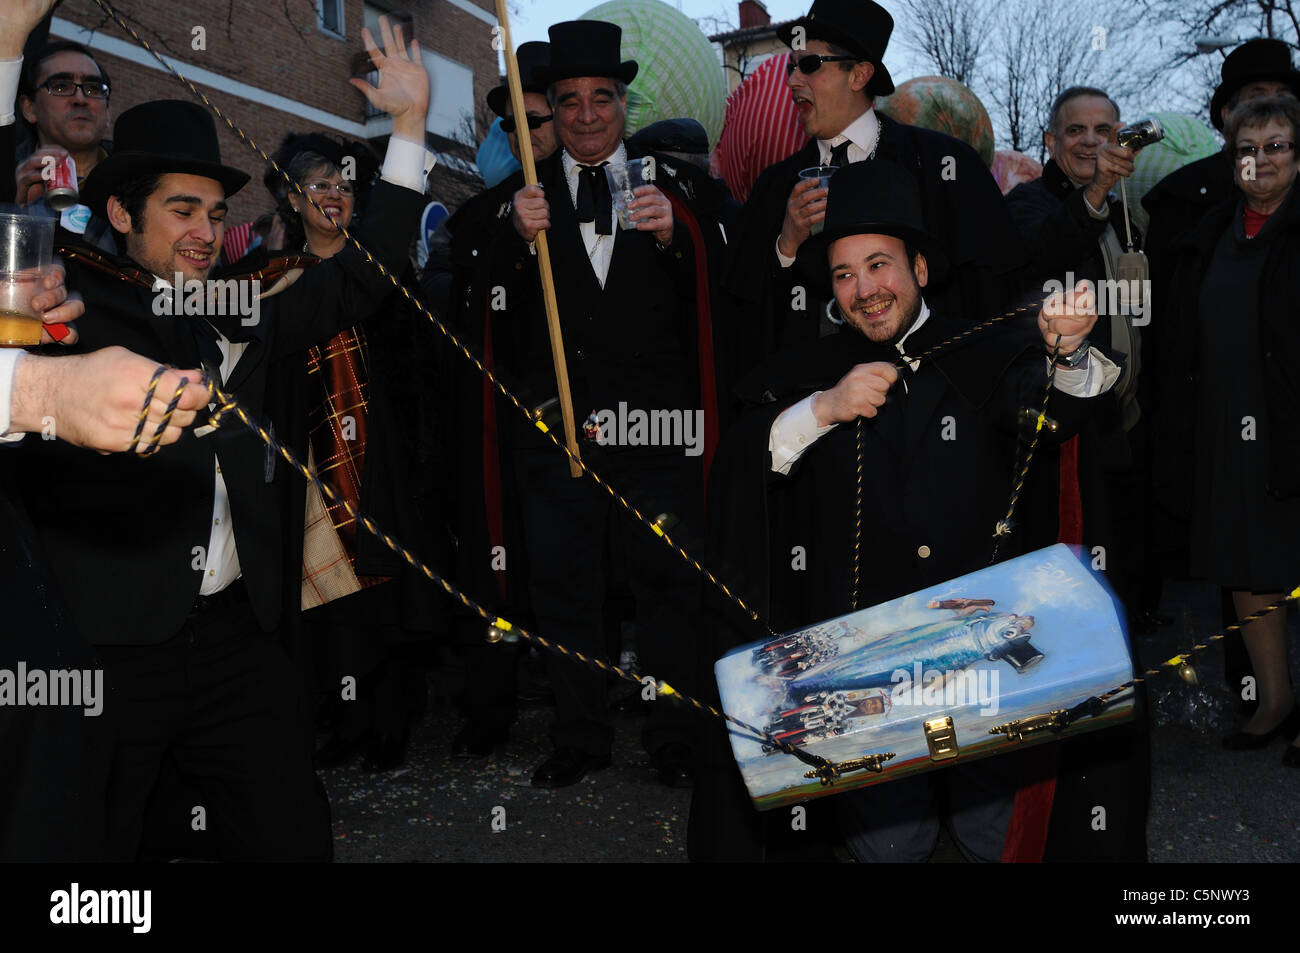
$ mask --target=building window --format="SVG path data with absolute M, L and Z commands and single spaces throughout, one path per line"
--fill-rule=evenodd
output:
M 343 4 L 343 0 L 317 0 L 318 14 L 318 24 L 321 31 L 334 36 L 342 38 L 345 34 L 345 26 Z

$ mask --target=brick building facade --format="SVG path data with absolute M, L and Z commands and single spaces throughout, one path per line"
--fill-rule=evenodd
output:
M 381 12 L 407 23 L 420 45 L 433 90 L 425 136 L 440 158 L 430 179 L 429 195 L 453 208 L 483 186 L 473 165 L 474 148 L 454 140 L 484 136 L 479 105 L 498 78 L 498 53 L 492 48 L 493 0 L 406 0 L 380 3 L 367 0 L 186 0 L 113 0 L 113 5 L 144 39 L 192 81 L 266 152 L 273 152 L 287 131 L 317 131 L 368 140 L 382 156 L 391 123 L 386 117 L 368 116 L 368 103 L 346 80 L 370 69 L 361 34 L 363 25 L 373 26 Z M 127 33 L 107 17 L 92 0 L 65 0 L 56 9 L 50 37 L 74 40 L 88 46 L 109 75 L 113 89 L 110 104 L 112 118 L 139 102 L 164 98 L 191 99 L 191 94 Z M 252 174 L 254 180 L 232 199 L 231 223 L 246 222 L 272 206 L 261 183 L 265 163 L 219 122 L 223 160 Z

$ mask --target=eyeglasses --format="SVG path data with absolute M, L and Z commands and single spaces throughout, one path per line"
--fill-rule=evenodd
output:
M 792 74 L 796 67 L 806 75 L 810 75 L 818 71 L 823 63 L 834 62 L 860 62 L 860 58 L 845 55 L 811 54 L 806 54 L 796 61 L 792 58 L 787 61 L 786 68 L 787 75 Z
M 81 90 L 84 96 L 89 99 L 108 99 L 110 91 L 110 85 L 102 80 L 88 80 L 78 83 L 69 78 L 51 78 L 43 83 L 37 84 L 39 88 L 45 89 L 50 95 L 63 98 L 72 97 L 77 90 Z
M 354 195 L 355 189 L 353 185 L 348 183 L 334 183 L 319 180 L 305 183 L 306 190 L 313 195 L 324 196 L 333 188 L 341 197 L 350 197 Z
M 529 130 L 536 130 L 546 123 L 553 119 L 553 114 L 549 114 L 545 116 L 528 115 L 526 118 Z M 516 122 L 514 116 L 502 118 L 501 126 L 502 130 L 507 133 L 513 133 L 516 129 Z
M 1293 150 L 1295 143 L 1291 141 L 1273 141 L 1258 147 L 1252 145 L 1236 146 L 1236 154 L 1239 159 L 1254 158 L 1260 151 L 1269 156 L 1288 153 Z

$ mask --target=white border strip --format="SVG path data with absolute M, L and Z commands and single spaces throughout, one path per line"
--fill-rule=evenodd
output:
M 494 26 L 499 25 L 495 15 L 477 6 L 469 0 L 447 0 L 447 2 L 459 9 L 476 17 L 485 23 Z

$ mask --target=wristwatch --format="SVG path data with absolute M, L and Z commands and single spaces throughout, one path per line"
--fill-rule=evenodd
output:
M 1072 369 L 1081 365 L 1087 357 L 1090 346 L 1086 337 L 1073 352 L 1063 356 L 1059 355 L 1055 358 L 1054 362 L 1057 367 Z

